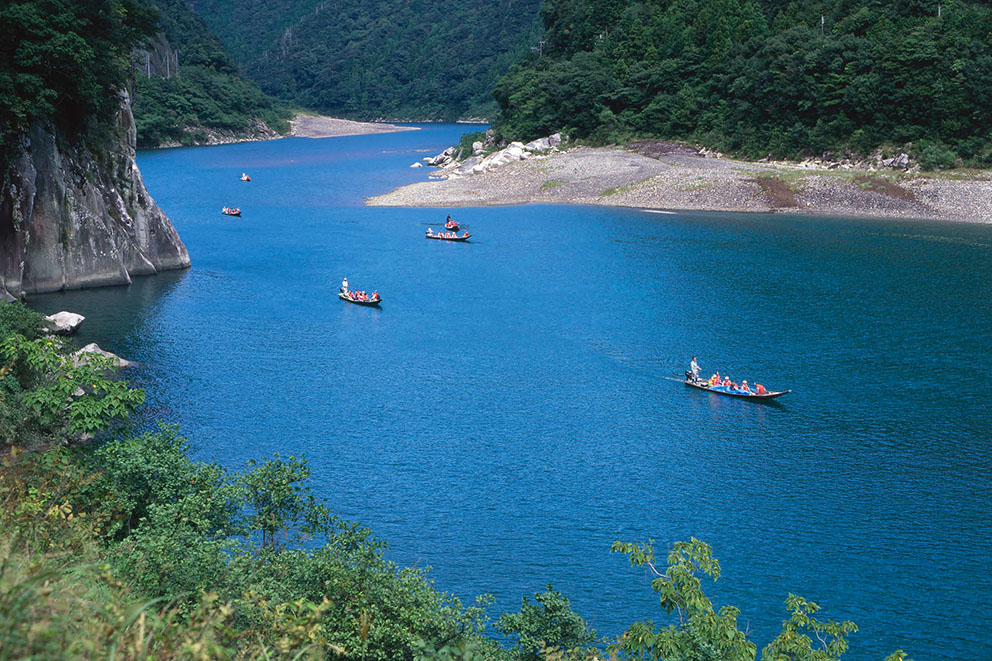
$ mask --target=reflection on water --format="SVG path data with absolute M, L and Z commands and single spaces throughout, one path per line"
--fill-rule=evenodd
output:
M 184 279 L 190 274 L 187 270 L 174 270 L 151 276 L 135 277 L 130 285 L 107 287 L 83 290 L 72 290 L 32 296 L 29 302 L 31 307 L 45 314 L 66 310 L 81 314 L 87 319 L 80 327 L 76 337 L 78 344 L 97 342 L 103 348 L 124 356 L 147 352 L 147 343 L 154 340 L 158 317 L 170 297 L 181 294 Z

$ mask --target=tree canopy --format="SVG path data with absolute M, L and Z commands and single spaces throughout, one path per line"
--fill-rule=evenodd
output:
M 563 128 L 574 137 L 603 142 L 648 137 L 689 140 L 750 157 L 788 157 L 831 150 L 865 153 L 879 147 L 910 145 L 916 155 L 937 166 L 953 164 L 957 158 L 974 165 L 992 164 L 992 108 L 985 101 L 992 84 L 992 9 L 985 3 L 956 0 L 845 1 L 797 0 L 546 0 L 541 11 L 545 29 L 543 54 L 526 56 L 496 85 L 494 94 L 502 112 L 494 128 L 506 138 L 531 139 Z
M 12 0 L 0 4 L 0 109 L 0 154 L 6 155 L 34 120 L 44 117 L 51 118 L 57 125 L 78 132 L 94 118 L 103 120 L 111 116 L 119 102 L 118 90 L 123 88 L 129 73 L 131 50 L 153 32 L 155 11 L 136 0 Z
M 224 42 L 244 72 L 266 92 L 327 114 L 360 119 L 454 119 L 492 116 L 496 108 L 490 93 L 496 79 L 537 42 L 539 0 L 455 1 L 390 0 L 326 2 L 319 0 L 245 0 L 236 4 L 219 0 L 194 0 L 193 7 Z

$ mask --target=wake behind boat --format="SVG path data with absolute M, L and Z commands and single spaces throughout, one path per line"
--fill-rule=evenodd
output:
M 693 378 L 692 372 L 686 371 L 684 383 L 689 386 L 723 395 L 745 399 L 770 400 L 791 392 L 791 390 L 779 391 L 769 391 L 759 384 L 755 390 L 750 390 L 745 381 L 743 387 L 735 387 L 737 384 L 712 383 L 703 379 Z

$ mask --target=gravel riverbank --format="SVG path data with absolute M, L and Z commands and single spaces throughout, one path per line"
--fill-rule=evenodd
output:
M 297 114 L 291 122 L 291 135 L 295 137 L 320 138 L 335 137 L 352 135 L 384 133 L 414 130 L 418 130 L 417 127 L 400 126 L 386 123 L 374 122 L 361 122 L 307 114 Z
M 639 149 L 651 156 L 625 149 L 580 147 L 505 165 L 488 172 L 414 184 L 368 199 L 367 205 L 434 207 L 503 205 L 537 203 L 588 204 L 659 209 L 797 213 L 992 222 L 992 172 L 957 173 L 933 176 L 904 172 L 814 168 L 790 164 L 745 162 L 721 157 L 705 157 L 691 150 L 667 143 L 640 144 Z

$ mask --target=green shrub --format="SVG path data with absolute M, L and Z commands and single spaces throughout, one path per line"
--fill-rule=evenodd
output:
M 954 167 L 959 157 L 952 149 L 940 142 L 921 142 L 917 149 L 916 157 L 921 169 L 928 171 L 942 170 Z

